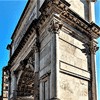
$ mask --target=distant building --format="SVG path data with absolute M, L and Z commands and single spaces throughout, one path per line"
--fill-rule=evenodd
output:
M 11 38 L 12 40 L 11 44 L 7 46 L 10 51 L 10 58 L 8 64 L 6 68 L 9 73 L 9 78 L 12 78 L 9 81 L 9 97 L 7 93 L 8 85 L 4 84 L 5 81 L 3 81 L 3 97 L 8 96 L 10 100 L 97 100 L 96 86 L 95 63 L 95 53 L 98 49 L 96 40 L 100 35 L 100 28 L 93 22 L 95 18 L 94 13 L 94 6 L 95 0 L 29 0 L 22 15 L 14 32 Z M 3 79 L 6 80 L 5 76 Z
M 8 100 L 8 74 L 6 68 L 5 70 L 5 66 L 2 71 L 2 97 L 1 95 L 2 99 L 3 100 Z

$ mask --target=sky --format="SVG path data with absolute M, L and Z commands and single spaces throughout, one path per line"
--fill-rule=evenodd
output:
M 100 100 L 100 37 L 98 40 L 97 38 L 99 50 L 97 51 L 96 56 L 96 61 L 97 75 L 97 81 L 98 89 L 97 87 L 98 91 L 98 100 Z M 96 23 L 99 27 L 100 25 L 100 0 L 97 0 L 96 4 L 95 5 L 95 9 L 96 11 L 95 10 L 96 19 Z
M 9 51 L 6 49 L 7 45 L 11 43 L 11 36 L 14 31 L 15 28 L 22 13 L 24 9 L 27 2 L 27 0 L 0 0 L 0 95 L 1 93 L 1 88 L 2 84 L 1 86 L 2 78 L 2 67 L 6 66 L 9 58 Z
M 27 0 L 0 0 L 0 92 L 1 90 L 2 76 L 2 67 L 7 65 L 7 64 L 9 57 L 9 52 L 6 48 L 8 43 L 9 45 L 11 42 L 11 36 L 14 31 L 15 28 L 22 13 L 27 2 Z M 100 60 L 99 62 L 100 58 L 100 48 L 97 53 L 96 52 L 96 57 L 97 73 L 97 77 L 98 75 L 97 79 L 99 84 L 98 85 L 98 91 L 100 95 Z M 100 0 L 97 0 L 96 5 L 95 3 L 96 17 L 96 24 L 100 25 Z M 99 42 L 98 45 L 100 47 L 100 37 L 97 41 Z M 100 96 L 98 96 L 98 100 L 100 100 Z M 1 95 L 1 92 L 0 93 Z

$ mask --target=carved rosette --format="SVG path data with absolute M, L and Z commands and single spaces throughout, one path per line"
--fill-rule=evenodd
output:
M 58 21 L 54 20 L 52 20 L 50 24 L 50 26 L 48 30 L 50 32 L 57 34 L 59 34 L 59 32 L 62 27 L 62 23 Z

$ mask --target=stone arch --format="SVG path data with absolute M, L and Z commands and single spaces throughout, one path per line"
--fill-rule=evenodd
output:
M 22 70 L 20 70 L 19 75 L 17 82 L 17 100 L 34 100 L 34 75 L 35 77 L 34 70 L 34 60 L 30 58 L 24 61 L 26 62 L 22 64 Z

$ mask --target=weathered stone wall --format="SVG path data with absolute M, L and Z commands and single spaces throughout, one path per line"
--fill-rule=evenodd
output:
M 45 97 L 45 100 L 51 99 L 50 98 L 50 76 L 51 66 L 50 68 L 51 64 L 51 35 L 48 31 L 47 27 L 45 27 L 45 29 L 41 32 L 40 37 L 40 41 L 41 45 L 40 50 L 40 70 L 39 74 L 40 80 L 40 100 L 44 100 Z
M 40 37 L 41 48 L 40 49 L 40 77 L 44 75 L 42 74 L 46 74 L 49 70 L 50 71 L 51 55 L 51 37 L 50 33 L 46 30 L 44 30 Z
M 82 49 L 84 49 L 83 43 L 77 39 L 69 35 L 67 31 L 66 33 L 62 31 L 61 31 L 59 35 L 59 45 L 60 53 L 59 51 L 60 69 L 60 98 L 62 100 L 88 100 L 89 96 L 88 95 L 89 90 L 88 92 L 89 85 L 88 87 L 89 84 L 87 79 L 90 79 L 90 73 L 88 71 L 88 63 L 87 56 L 82 51 Z M 85 79 L 87 80 L 84 80 Z
M 60 54 L 59 54 L 60 56 L 60 60 L 64 62 L 77 67 L 85 70 L 88 70 L 87 63 L 87 55 L 86 57 L 85 53 L 82 53 L 82 49 L 84 49 L 83 43 L 80 41 L 67 34 L 62 31 L 60 33 L 60 37 L 59 42 L 60 46 L 59 50 L 60 48 Z
M 88 95 L 88 82 L 84 80 L 71 76 L 66 74 L 60 73 L 60 96 L 61 98 L 59 99 L 64 100 L 89 100 Z

